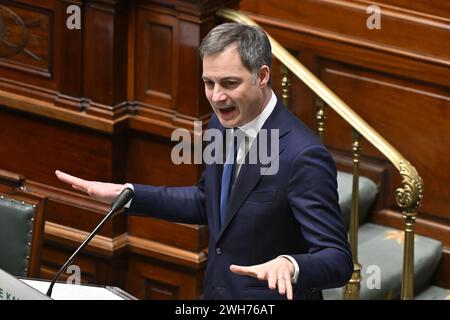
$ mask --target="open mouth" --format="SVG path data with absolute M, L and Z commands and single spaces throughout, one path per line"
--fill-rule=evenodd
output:
M 232 115 L 233 113 L 236 109 L 236 107 L 234 106 L 230 106 L 232 107 L 218 109 L 220 114 L 225 117 Z

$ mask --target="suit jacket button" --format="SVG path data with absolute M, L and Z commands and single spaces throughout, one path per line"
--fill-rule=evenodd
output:
M 217 255 L 221 255 L 222 253 L 222 249 L 221 248 L 217 248 L 216 251 Z

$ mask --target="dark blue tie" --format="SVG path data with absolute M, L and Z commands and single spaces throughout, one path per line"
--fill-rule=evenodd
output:
M 224 164 L 221 183 L 220 206 L 220 214 L 221 226 L 225 225 L 224 224 L 228 203 L 231 189 L 232 181 L 233 170 L 235 162 L 236 162 L 237 150 L 238 149 L 235 136 L 237 128 L 235 128 L 232 138 L 233 138 L 232 151 L 231 149 Z

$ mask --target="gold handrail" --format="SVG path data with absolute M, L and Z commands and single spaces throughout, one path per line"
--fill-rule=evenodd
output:
M 338 97 L 334 93 L 272 37 L 268 35 L 272 48 L 272 54 L 313 91 L 329 106 L 347 122 L 355 130 L 383 154 L 397 169 L 402 177 L 402 187 L 395 190 L 395 198 L 397 203 L 403 210 L 403 216 L 405 220 L 405 237 L 403 267 L 402 289 L 401 296 L 402 299 L 413 299 L 414 241 L 414 231 L 416 211 L 420 206 L 423 193 L 423 182 L 416 169 L 390 144 L 367 123 L 360 117 L 344 102 Z M 216 14 L 220 17 L 232 21 L 244 24 L 258 26 L 258 24 L 244 14 L 238 11 L 230 9 L 219 9 Z

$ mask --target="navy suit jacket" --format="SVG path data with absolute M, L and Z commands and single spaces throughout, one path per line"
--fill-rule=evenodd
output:
M 282 254 L 290 255 L 297 261 L 300 271 L 294 290 L 294 299 L 322 299 L 321 289 L 343 286 L 350 279 L 353 269 L 352 259 L 338 201 L 336 171 L 333 159 L 314 133 L 279 102 L 265 123 L 263 129 L 279 129 L 279 171 L 273 175 L 260 175 L 261 164 L 249 164 L 247 160 L 241 168 L 230 197 L 230 202 L 224 225 L 220 226 L 219 208 L 221 179 L 223 164 L 207 164 L 198 185 L 187 187 L 173 187 L 134 185 L 135 197 L 128 212 L 132 214 L 145 215 L 176 222 L 208 225 L 209 235 L 208 257 L 204 283 L 204 299 L 273 299 L 286 298 L 268 288 L 268 283 L 249 276 L 236 275 L 228 269 L 231 264 L 247 266 L 264 263 Z M 225 131 L 215 115 L 211 119 L 208 127 Z

